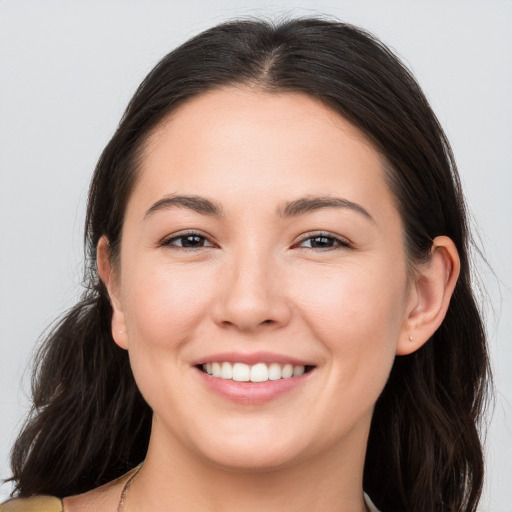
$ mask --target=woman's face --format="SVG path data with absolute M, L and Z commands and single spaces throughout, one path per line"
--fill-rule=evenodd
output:
M 226 468 L 253 470 L 281 467 L 309 460 L 325 452 L 340 457 L 360 457 L 364 450 L 373 407 L 386 382 L 399 342 L 411 334 L 404 329 L 411 303 L 401 220 L 384 177 L 383 158 L 357 129 L 315 99 L 299 93 L 269 94 L 242 88 L 225 88 L 201 95 L 180 107 L 157 128 L 145 147 L 139 179 L 127 206 L 122 236 L 120 263 L 111 289 L 115 305 L 113 332 L 117 343 L 128 349 L 137 385 L 155 413 L 153 437 L 163 447 L 182 451 Z

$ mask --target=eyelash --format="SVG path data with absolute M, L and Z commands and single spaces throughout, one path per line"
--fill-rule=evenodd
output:
M 326 232 L 317 232 L 319 233 L 309 234 L 303 237 L 298 243 L 293 245 L 292 248 L 302 248 L 307 250 L 318 251 L 326 251 L 338 249 L 346 249 L 352 247 L 350 243 L 346 240 L 333 235 L 333 234 Z M 321 247 L 313 247 L 310 245 L 309 247 L 301 246 L 304 242 L 308 241 L 312 242 L 314 239 L 318 240 L 322 239 L 324 241 L 320 243 L 329 243 L 333 245 Z
M 350 243 L 346 240 L 333 235 L 327 232 L 317 232 L 319 233 L 309 234 L 305 236 L 298 242 L 291 246 L 291 248 L 300 248 L 312 251 L 326 251 L 338 249 L 346 249 L 352 247 Z M 161 247 L 170 247 L 182 250 L 198 250 L 207 247 L 216 247 L 216 244 L 210 241 L 208 237 L 201 233 L 196 231 L 187 231 L 171 236 L 160 243 Z M 194 238 L 199 242 L 203 242 L 203 245 L 195 246 L 189 246 L 183 245 L 183 240 Z M 314 247 L 311 245 L 316 238 L 317 241 L 322 240 L 319 244 L 331 244 L 326 246 Z M 182 241 L 181 245 L 174 244 L 178 239 Z M 310 246 L 302 246 L 303 243 L 309 241 Z M 209 245 L 204 246 L 205 242 Z
M 186 250 L 197 250 L 201 249 L 205 247 L 215 247 L 216 245 L 210 241 L 208 237 L 201 233 L 196 231 L 189 231 L 176 234 L 162 241 L 160 245 L 164 247 L 169 247 Z M 209 245 L 192 246 L 176 245 L 172 243 L 179 240 L 183 240 L 187 238 L 193 238 L 200 239 L 204 242 L 208 242 Z

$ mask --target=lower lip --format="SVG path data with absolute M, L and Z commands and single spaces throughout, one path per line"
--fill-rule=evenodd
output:
M 247 382 L 240 382 L 211 376 L 197 368 L 195 368 L 203 383 L 213 392 L 228 400 L 239 403 L 248 404 L 260 404 L 271 401 L 303 385 L 314 371 L 313 369 L 299 376 L 286 379 L 272 380 L 259 383 Z

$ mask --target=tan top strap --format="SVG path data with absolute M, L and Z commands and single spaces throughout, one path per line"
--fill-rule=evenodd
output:
M 0 504 L 0 512 L 62 512 L 63 508 L 62 501 L 58 498 L 50 496 L 36 496 L 29 498 L 15 498 Z

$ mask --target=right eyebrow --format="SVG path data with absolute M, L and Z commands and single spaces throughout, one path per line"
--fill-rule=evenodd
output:
M 169 195 L 155 202 L 146 212 L 143 219 L 146 219 L 158 211 L 170 209 L 176 207 L 185 208 L 204 215 L 216 216 L 218 217 L 223 216 L 223 212 L 222 208 L 219 204 L 204 197 L 193 195 Z

